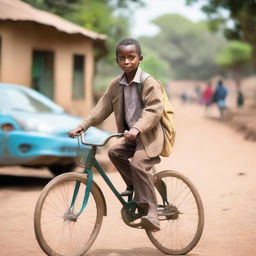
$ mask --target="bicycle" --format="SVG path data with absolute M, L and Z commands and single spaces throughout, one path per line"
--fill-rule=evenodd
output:
M 124 223 L 133 228 L 142 228 L 140 224 L 141 213 L 136 202 L 132 200 L 132 195 L 128 196 L 127 201 L 122 197 L 95 158 L 97 147 L 103 147 L 112 137 L 120 137 L 124 134 L 112 134 L 101 144 L 86 143 L 83 132 L 80 137 L 81 143 L 92 148 L 86 158 L 83 173 L 78 173 L 74 172 L 61 174 L 53 179 L 44 187 L 36 204 L 34 216 L 34 227 L 37 240 L 41 248 L 47 255 L 56 256 L 79 256 L 85 254 L 92 245 L 96 238 L 102 225 L 103 217 L 107 215 L 107 205 L 103 194 L 100 188 L 93 180 L 92 166 L 96 169 L 110 188 L 122 205 L 121 214 Z M 186 254 L 196 246 L 202 234 L 204 225 L 204 214 L 203 205 L 198 192 L 190 180 L 183 175 L 175 171 L 166 170 L 154 174 L 154 182 L 157 196 L 158 208 L 158 214 L 161 226 L 161 230 L 157 232 L 153 232 L 149 230 L 145 230 L 148 237 L 157 249 L 166 254 L 178 255 L 179 254 Z

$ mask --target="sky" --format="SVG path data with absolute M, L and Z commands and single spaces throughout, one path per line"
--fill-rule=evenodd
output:
M 144 0 L 146 7 L 141 8 L 137 10 L 134 14 L 134 19 L 135 19 L 134 23 L 135 25 L 132 29 L 132 36 L 136 37 L 144 35 L 149 36 L 156 34 L 158 30 L 156 25 L 150 24 L 150 21 L 159 16 L 166 14 L 179 14 L 195 22 L 206 19 L 206 15 L 200 10 L 200 4 L 193 4 L 192 6 L 188 6 L 185 4 L 185 0 Z

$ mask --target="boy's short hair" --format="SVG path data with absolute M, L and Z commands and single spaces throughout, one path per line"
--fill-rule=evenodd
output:
M 121 46 L 134 45 L 135 45 L 136 49 L 137 52 L 140 57 L 141 55 L 141 46 L 139 42 L 135 39 L 131 38 L 125 38 L 120 41 L 119 42 L 116 47 L 116 56 L 118 55 L 118 51 Z

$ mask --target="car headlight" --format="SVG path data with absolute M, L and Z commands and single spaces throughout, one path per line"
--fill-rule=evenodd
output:
M 13 131 L 15 129 L 13 125 L 14 124 L 8 123 L 3 124 L 1 126 L 1 130 L 6 131 Z
M 36 120 L 30 119 L 32 120 L 26 120 L 26 122 L 25 122 L 22 120 L 17 120 L 17 121 L 22 129 L 28 131 L 33 131 L 49 133 L 53 133 L 54 130 L 52 126 L 45 123 L 41 123 Z

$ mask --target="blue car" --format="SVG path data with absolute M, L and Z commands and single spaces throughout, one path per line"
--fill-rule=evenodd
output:
M 68 137 L 67 132 L 81 123 L 81 119 L 77 117 L 68 114 L 58 105 L 43 95 L 32 89 L 17 85 L 6 84 L 0 83 L 0 166 L 20 165 L 21 166 L 37 168 L 38 167 L 47 167 L 50 171 L 56 175 L 64 172 L 73 170 L 75 166 L 75 158 L 77 150 L 77 140 Z M 101 142 L 110 134 L 94 127 L 90 127 L 86 132 L 86 138 L 91 142 Z M 85 148 L 85 151 L 89 149 Z

